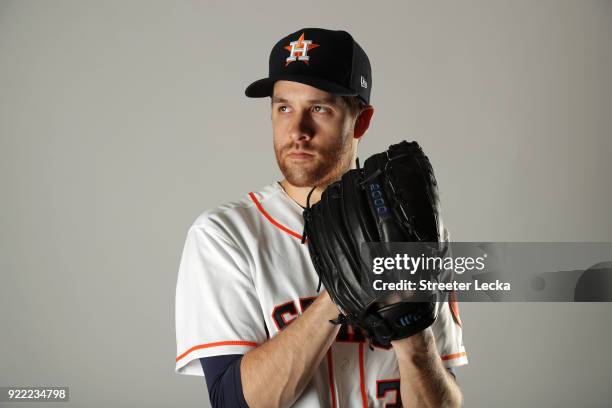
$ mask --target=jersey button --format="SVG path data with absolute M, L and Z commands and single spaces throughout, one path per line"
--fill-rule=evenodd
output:
M 347 359 L 343 359 L 340 363 L 340 367 L 342 370 L 347 371 L 350 369 L 351 365 L 350 361 Z

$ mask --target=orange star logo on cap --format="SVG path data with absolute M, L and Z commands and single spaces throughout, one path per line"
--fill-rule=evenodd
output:
M 287 57 L 285 67 L 292 62 L 297 61 L 304 61 L 308 66 L 310 57 L 308 54 L 308 51 L 317 47 L 319 47 L 319 44 L 315 44 L 310 40 L 304 40 L 304 34 L 303 32 L 297 41 L 289 42 L 291 43 L 283 48 L 287 49 L 290 53 L 289 57 Z

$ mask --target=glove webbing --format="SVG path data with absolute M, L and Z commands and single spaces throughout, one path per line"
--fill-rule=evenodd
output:
M 307 225 L 310 220 L 310 215 L 311 211 L 310 200 L 312 194 L 316 188 L 316 186 L 314 186 L 307 195 L 306 208 L 303 212 L 304 224 L 302 235 L 301 244 L 305 244 L 307 239 Z M 320 274 L 319 279 L 317 287 L 317 293 L 319 292 L 322 284 L 322 280 Z M 356 168 L 361 171 L 359 159 L 357 156 L 356 161 Z M 371 176 L 370 178 L 377 176 L 380 172 Z M 361 185 L 367 181 L 365 181 L 359 184 Z
M 311 212 L 310 199 L 312 194 L 316 188 L 315 185 L 310 191 L 307 196 L 306 208 L 303 213 L 304 221 L 304 226 L 302 235 L 301 244 L 305 244 L 307 237 L 307 225 L 310 220 L 310 210 Z M 319 292 L 322 284 L 321 276 L 320 275 L 317 287 L 317 293 Z

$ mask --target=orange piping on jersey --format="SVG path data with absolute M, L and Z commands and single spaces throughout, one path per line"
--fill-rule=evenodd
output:
M 449 300 L 448 300 L 450 308 L 454 321 L 461 327 L 462 325 L 460 317 L 459 312 L 458 304 L 456 300 L 456 292 L 452 291 L 449 296 Z
M 466 356 L 466 352 L 462 352 L 453 354 L 446 355 L 441 357 L 441 359 L 445 361 Z
M 289 234 L 298 239 L 302 240 L 302 235 L 295 232 L 284 226 L 272 218 L 265 210 L 259 201 L 258 201 L 253 192 L 249 192 L 249 196 L 263 216 L 268 219 L 268 221 L 281 230 Z
M 177 362 L 185 357 L 190 353 L 196 350 L 214 347 L 225 346 L 245 346 L 256 347 L 259 345 L 255 342 L 247 341 L 219 341 L 221 342 L 204 343 L 206 344 L 197 345 L 189 349 L 180 355 L 176 358 L 176 362 Z
M 362 408 L 368 408 L 366 392 L 365 381 L 364 355 L 364 343 L 359 343 L 359 363 L 360 383 L 360 387 L 362 402 Z
M 327 353 L 327 359 L 328 373 L 330 389 L 332 404 L 332 408 L 336 408 L 336 401 L 335 388 L 333 372 L 333 363 L 331 351 L 331 347 Z

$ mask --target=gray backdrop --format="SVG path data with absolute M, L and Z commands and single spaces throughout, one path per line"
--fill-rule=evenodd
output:
M 454 241 L 612 241 L 610 162 L 612 117 L 612 3 L 608 1 L 355 2 L 91 1 L 0 1 L 0 385 L 70 385 L 73 406 L 208 406 L 203 378 L 175 375 L 174 292 L 179 258 L 187 229 L 199 213 L 281 178 L 273 157 L 268 99 L 252 100 L 243 97 L 244 86 L 266 74 L 269 49 L 281 36 L 306 26 L 348 29 L 367 52 L 373 64 L 373 103 L 376 109 L 371 128 L 361 146 L 362 158 L 402 139 L 419 140 L 432 161 L 440 184 L 444 215 Z M 608 406 L 612 395 L 609 385 L 612 304 L 461 304 L 465 340 L 470 364 L 458 370 L 467 407 L 509 406 Z

